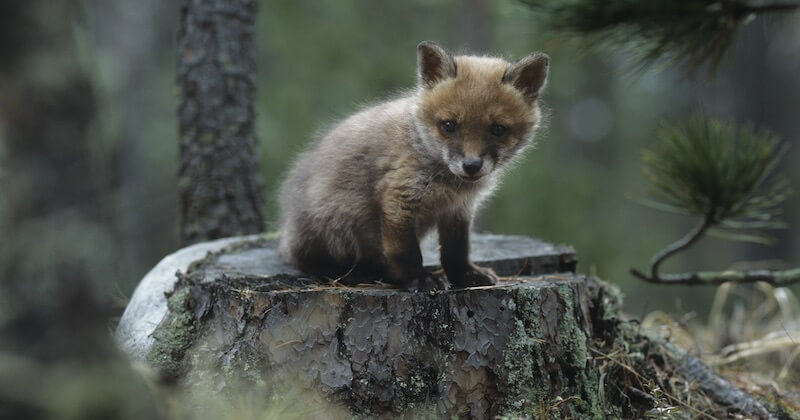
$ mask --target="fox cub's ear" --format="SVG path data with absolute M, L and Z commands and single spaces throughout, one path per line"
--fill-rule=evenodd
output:
M 419 79 L 422 86 L 428 88 L 432 87 L 442 80 L 456 76 L 456 64 L 452 57 L 443 49 L 431 41 L 423 41 L 418 46 L 417 50 Z
M 549 56 L 543 53 L 536 52 L 510 65 L 503 76 L 503 82 L 512 84 L 516 88 L 523 93 L 526 100 L 531 103 L 538 98 L 540 92 L 545 85 L 548 73 L 549 61 Z

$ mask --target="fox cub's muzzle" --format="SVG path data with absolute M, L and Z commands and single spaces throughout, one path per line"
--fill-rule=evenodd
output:
M 451 172 L 462 180 L 469 181 L 477 181 L 492 171 L 494 164 L 492 160 L 489 156 L 477 157 L 466 157 L 457 155 L 453 156 L 448 159 L 448 166 Z
M 480 158 L 465 158 L 462 162 L 462 168 L 468 176 L 474 176 L 478 174 L 483 165 L 483 160 Z

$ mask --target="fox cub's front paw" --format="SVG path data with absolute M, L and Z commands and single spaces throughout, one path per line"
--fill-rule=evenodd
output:
M 452 276 L 449 278 L 451 285 L 458 287 L 468 287 L 493 285 L 497 283 L 498 277 L 492 269 L 480 267 L 470 264 L 464 272 L 464 273 L 458 276 Z
M 414 291 L 425 292 L 433 290 L 447 290 L 449 286 L 443 276 L 431 272 L 423 271 L 418 275 L 404 282 L 405 288 L 410 291 Z

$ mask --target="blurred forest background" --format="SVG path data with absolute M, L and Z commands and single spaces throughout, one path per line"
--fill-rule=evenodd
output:
M 684 66 L 666 63 L 638 71 L 624 54 L 595 51 L 543 30 L 529 7 L 517 0 L 460 0 L 364 1 L 342 0 L 333 2 L 261 1 L 257 20 L 258 78 L 257 123 L 271 230 L 276 219 L 276 187 L 294 156 L 325 126 L 367 104 L 415 87 L 416 44 L 431 39 L 452 50 L 496 54 L 515 59 L 537 49 L 552 56 L 550 81 L 543 98 L 549 112 L 547 128 L 540 132 L 538 146 L 512 171 L 481 214 L 477 230 L 529 235 L 576 246 L 580 270 L 620 285 L 626 296 L 625 307 L 635 317 L 659 308 L 671 313 L 693 311 L 704 318 L 715 289 L 654 286 L 634 279 L 627 271 L 632 265 L 644 268 L 654 253 L 692 228 L 694 219 L 661 213 L 636 203 L 631 197 L 643 196 L 647 187 L 641 173 L 642 149 L 651 145 L 662 120 L 681 121 L 701 107 L 709 117 L 755 123 L 792 144 L 782 168 L 796 190 L 800 183 L 800 14 L 755 20 L 742 28 L 713 80 L 700 73 L 690 78 Z M 91 312 L 102 328 L 112 328 L 138 281 L 158 260 L 179 248 L 177 179 L 176 60 L 177 3 L 152 0 L 61 1 L 27 0 L 0 3 L 0 325 L 3 332 L 12 332 L 16 338 L 1 345 L 36 352 L 31 343 L 55 325 L 70 326 L 70 334 L 86 334 L 99 325 L 69 324 L 73 313 Z M 737 262 L 770 259 L 779 269 L 800 264 L 800 197 L 796 193 L 784 207 L 789 229 L 776 232 L 777 242 L 771 247 L 710 238 L 666 264 L 666 271 L 723 269 Z M 44 307 L 38 315 L 18 316 L 25 307 Z M 48 345 L 41 355 L 68 351 Z

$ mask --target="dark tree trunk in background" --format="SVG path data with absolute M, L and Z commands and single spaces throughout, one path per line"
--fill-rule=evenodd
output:
M 261 179 L 257 141 L 254 134 L 255 55 L 253 44 L 255 0 L 184 0 L 181 9 L 181 21 L 178 36 L 178 85 L 180 92 L 180 103 L 178 113 L 180 136 L 180 168 L 178 184 L 181 202 L 181 240 L 185 244 L 228 236 L 261 232 L 264 228 L 263 201 L 263 183 Z

